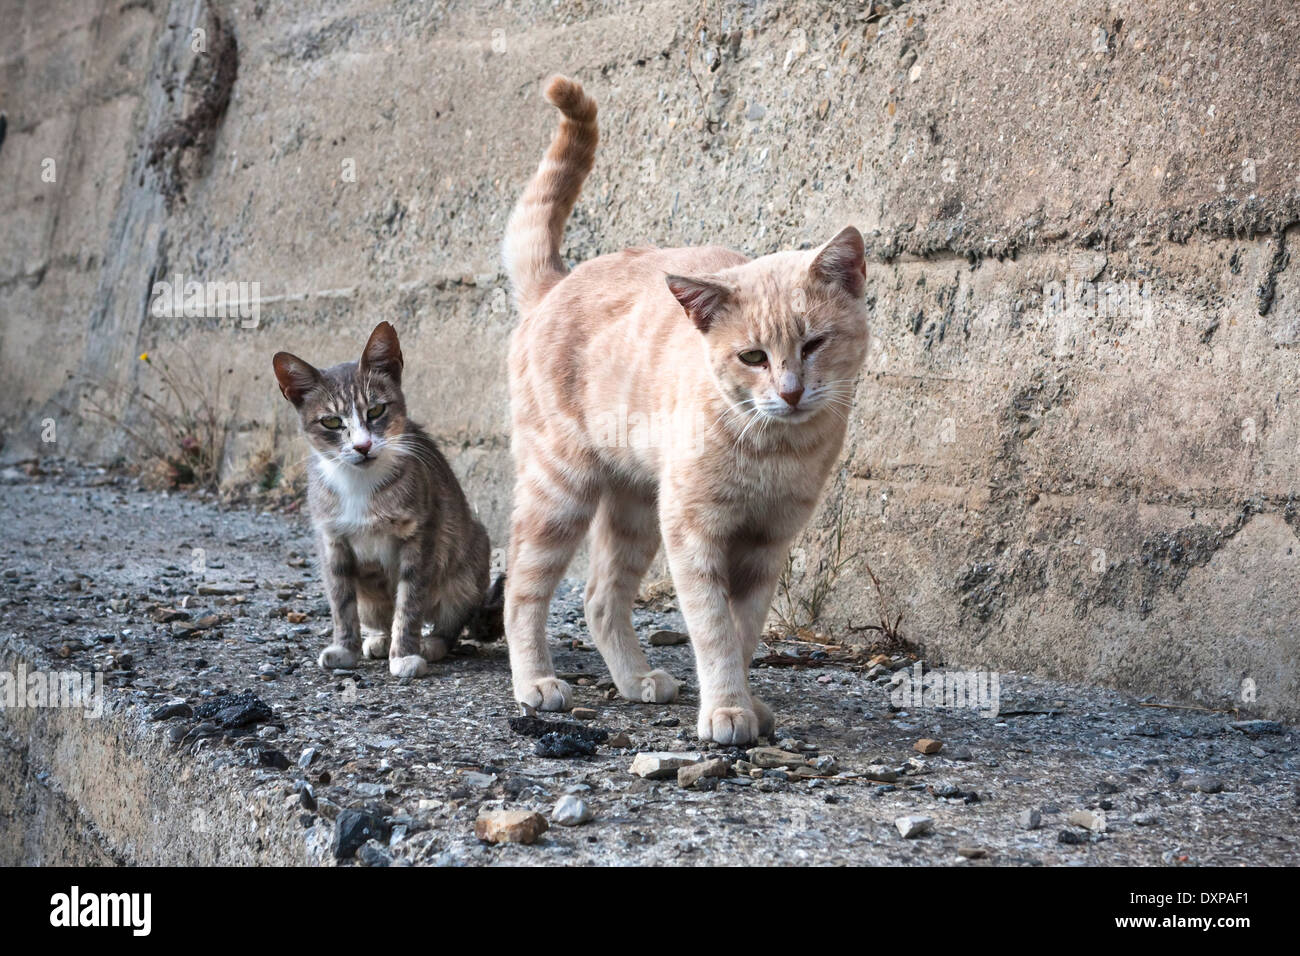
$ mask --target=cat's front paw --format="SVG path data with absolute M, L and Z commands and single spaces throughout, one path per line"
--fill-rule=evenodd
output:
M 741 707 L 703 707 L 700 712 L 697 728 L 698 737 L 702 741 L 712 741 L 721 745 L 742 745 L 757 741 L 760 720 L 753 709 Z
M 425 676 L 429 671 L 429 667 L 424 658 L 417 654 L 397 657 L 390 657 L 389 662 L 390 672 L 392 676 L 400 678 Z
M 566 682 L 556 677 L 547 677 L 516 685 L 515 690 L 516 700 L 527 708 L 544 711 L 569 711 L 572 707 L 572 689 Z
M 383 659 L 389 657 L 390 639 L 387 634 L 375 634 L 366 637 L 363 642 L 363 654 L 366 659 Z
M 681 683 L 665 671 L 656 668 L 640 677 L 640 701 L 646 703 L 668 703 L 674 701 L 677 697 Z
M 338 644 L 331 644 L 322 651 L 318 658 L 318 665 L 325 670 L 340 669 L 351 669 L 356 667 L 359 660 L 358 652 L 354 649 Z

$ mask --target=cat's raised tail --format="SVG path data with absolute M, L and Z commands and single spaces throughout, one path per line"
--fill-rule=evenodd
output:
M 564 116 L 537 171 L 517 203 L 508 222 L 503 245 L 503 257 L 518 307 L 523 311 L 535 306 L 568 272 L 559 251 L 565 225 L 593 163 L 598 140 L 596 103 L 575 80 L 556 75 L 546 82 L 545 96 Z

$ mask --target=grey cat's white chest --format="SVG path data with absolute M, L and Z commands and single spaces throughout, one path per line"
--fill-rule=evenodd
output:
M 376 529 L 355 531 L 347 534 L 346 538 L 354 554 L 360 569 L 366 569 L 378 566 L 390 577 L 395 576 L 398 570 L 400 542 L 398 538 L 390 533 Z

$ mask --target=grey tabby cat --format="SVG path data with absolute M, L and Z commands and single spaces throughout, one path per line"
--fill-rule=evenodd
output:
M 489 579 L 489 543 L 485 529 L 474 517 L 455 475 L 429 436 L 408 418 L 401 385 L 403 361 L 396 330 L 383 321 L 371 333 L 360 360 L 319 370 L 296 356 L 279 351 L 272 361 L 282 393 L 299 411 L 303 432 L 311 446 L 308 499 L 333 620 L 333 642 L 318 656 L 321 668 L 353 668 L 362 656 L 388 659 L 390 672 L 397 677 L 421 676 L 451 649 L 464 626 L 474 624 L 483 607 Z M 422 623 L 432 624 L 432 634 L 423 636 Z

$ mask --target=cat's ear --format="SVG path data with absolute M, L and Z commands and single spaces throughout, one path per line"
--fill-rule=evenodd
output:
M 273 358 L 273 366 L 282 394 L 296 407 L 301 406 L 307 393 L 320 382 L 321 376 L 317 369 L 303 360 L 287 352 L 277 352 Z
M 865 288 L 865 249 L 863 237 L 855 227 L 848 226 L 822 247 L 816 256 L 810 269 L 811 274 L 822 281 L 839 287 L 857 299 L 863 296 Z
M 667 274 L 666 281 L 669 289 L 695 325 L 702 332 L 708 331 L 731 293 L 730 289 L 718 282 Z
M 382 372 L 400 384 L 403 365 L 403 359 L 396 331 L 392 325 L 385 321 L 378 324 L 372 332 L 364 349 L 360 365 L 362 372 L 373 371 Z

